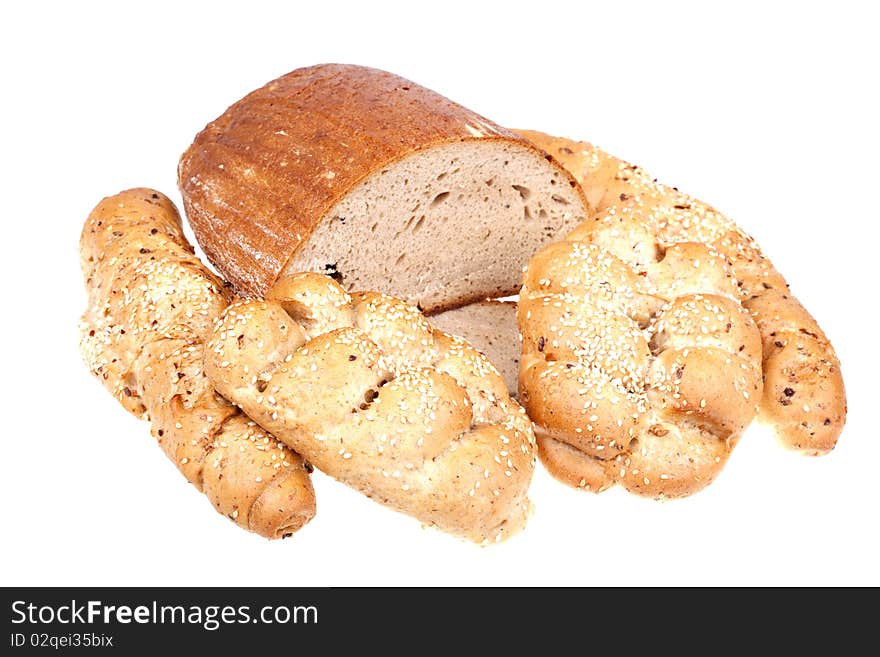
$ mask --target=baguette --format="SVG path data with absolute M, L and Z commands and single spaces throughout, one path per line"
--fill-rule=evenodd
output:
M 280 277 L 304 270 L 329 274 L 349 290 L 381 290 L 417 305 L 427 314 L 517 292 L 523 263 L 539 248 L 586 218 L 583 193 L 570 173 L 528 141 L 432 91 L 400 77 L 372 68 L 327 64 L 294 71 L 245 96 L 202 130 L 181 158 L 177 174 L 187 217 L 209 260 L 243 294 L 262 297 Z
M 144 188 L 127 190 L 100 202 L 86 220 L 80 242 L 81 263 L 90 302 L 82 320 L 81 349 L 89 369 L 127 410 L 151 422 L 151 434 L 185 477 L 209 498 L 216 510 L 244 528 L 269 538 L 289 537 L 315 515 L 315 501 L 309 471 L 300 456 L 281 444 L 214 391 L 203 371 L 203 344 L 215 320 L 232 298 L 227 287 L 198 261 L 182 232 L 179 215 L 168 197 Z
M 607 225 L 622 216 L 638 217 L 662 246 L 691 241 L 705 244 L 725 258 L 738 284 L 742 304 L 753 314 L 762 338 L 763 395 L 760 406 L 760 419 L 770 424 L 783 445 L 807 455 L 825 455 L 835 447 L 846 420 L 846 395 L 839 361 L 832 345 L 816 321 L 790 292 L 787 282 L 762 253 L 756 242 L 728 218 L 713 208 L 677 190 L 657 183 L 642 169 L 622 161 L 587 143 L 552 137 L 536 131 L 518 131 L 526 138 L 558 159 L 582 183 L 589 207 L 591 225 Z
M 534 466 L 534 437 L 530 421 L 521 407 L 509 398 L 502 378 L 483 355 L 461 340 L 432 327 L 416 308 L 390 296 L 367 291 L 350 295 L 334 280 L 311 272 L 284 278 L 270 290 L 265 301 L 237 302 L 224 311 L 206 345 L 205 372 L 219 391 L 318 468 L 381 503 L 458 536 L 481 543 L 500 541 L 523 528 L 531 508 L 526 494 Z

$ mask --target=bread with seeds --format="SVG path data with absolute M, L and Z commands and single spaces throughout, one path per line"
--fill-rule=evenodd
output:
M 755 242 L 731 220 L 713 208 L 675 189 L 656 182 L 647 172 L 610 155 L 588 143 L 556 138 L 536 131 L 519 131 L 522 135 L 558 159 L 582 184 L 589 207 L 590 218 L 568 238 L 598 245 L 639 270 L 656 263 L 670 247 L 682 243 L 701 243 L 723 257 L 737 284 L 736 299 L 749 310 L 760 332 L 762 347 L 763 392 L 759 417 L 770 424 L 784 445 L 808 455 L 822 455 L 834 449 L 846 419 L 846 398 L 839 360 L 827 336 L 802 304 L 790 293 L 788 284 Z
M 617 481 L 632 492 L 653 497 L 680 497 L 700 490 L 717 476 L 741 433 L 754 417 L 760 397 L 760 337 L 750 315 L 739 303 L 737 285 L 724 259 L 705 245 L 687 242 L 670 245 L 661 260 L 639 257 L 653 242 L 619 239 L 632 253 L 621 250 L 600 235 L 578 229 L 565 240 L 541 249 L 529 263 L 517 306 L 523 348 L 520 372 L 520 398 L 535 423 L 541 460 L 556 477 L 572 485 L 600 491 Z
M 318 468 L 381 503 L 455 535 L 478 542 L 499 541 L 523 528 L 530 510 L 527 491 L 534 467 L 534 439 L 531 423 L 522 408 L 509 398 L 503 379 L 483 355 L 461 340 L 432 327 L 416 308 L 390 296 L 372 292 L 348 293 L 333 279 L 309 272 L 284 278 L 267 292 L 267 299 L 232 304 L 223 313 L 206 345 L 205 371 L 219 392 L 236 403 L 251 417 Z
M 286 537 L 295 532 L 315 515 L 315 501 L 309 473 L 300 456 L 282 444 L 215 392 L 203 371 L 203 343 L 217 317 L 232 299 L 227 287 L 196 258 L 182 231 L 179 215 L 169 199 L 155 190 L 139 188 L 125 191 L 101 201 L 85 221 L 80 242 L 81 263 L 90 302 L 82 320 L 81 350 L 89 369 L 127 410 L 151 421 L 151 431 L 163 450 L 188 480 L 207 496 L 217 510 L 244 528 L 269 538 Z

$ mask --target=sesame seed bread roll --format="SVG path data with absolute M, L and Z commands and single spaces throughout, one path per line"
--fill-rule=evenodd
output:
M 481 543 L 498 542 L 523 528 L 531 508 L 527 493 L 535 462 L 533 426 L 522 408 L 508 396 L 504 381 L 485 356 L 460 339 L 433 328 L 416 308 L 392 297 L 372 292 L 348 293 L 333 279 L 310 272 L 283 278 L 262 300 L 234 303 L 223 312 L 205 348 L 205 371 L 217 390 L 316 467 L 383 504 L 457 536 Z
M 588 235 L 613 253 L 643 267 L 670 246 L 684 242 L 705 244 L 726 260 L 739 288 L 737 299 L 751 312 L 762 338 L 763 393 L 759 417 L 773 427 L 782 444 L 807 455 L 824 455 L 834 448 L 845 423 L 847 408 L 845 390 L 838 358 L 830 342 L 812 316 L 790 292 L 785 278 L 778 272 L 753 239 L 719 211 L 671 187 L 657 183 L 646 171 L 612 156 L 586 142 L 557 138 L 536 131 L 517 131 L 557 159 L 581 182 L 589 205 L 589 219 L 575 230 L 574 235 Z
M 315 515 L 315 500 L 309 472 L 300 456 L 286 447 L 216 393 L 203 372 L 204 341 L 216 319 L 232 298 L 227 287 L 194 256 L 192 248 L 183 235 L 179 215 L 168 197 L 149 189 L 132 189 L 102 200 L 85 221 L 80 243 L 81 264 L 90 301 L 82 320 L 81 352 L 92 373 L 128 411 L 151 422 L 151 433 L 185 477 L 207 496 L 217 510 L 242 527 L 268 538 L 287 537 L 299 529 Z
M 551 473 L 565 483 L 598 492 L 617 482 L 636 494 L 658 498 L 680 497 L 697 492 L 716 478 L 745 427 L 754 419 L 760 394 L 760 335 L 751 317 L 737 300 L 738 289 L 725 260 L 703 244 L 684 242 L 670 245 L 659 259 L 645 257 L 655 245 L 636 240 L 628 225 L 619 233 L 616 222 L 588 224 L 596 230 L 577 229 L 569 237 L 538 252 L 527 267 L 517 309 L 523 349 L 519 378 L 519 399 L 535 423 L 540 458 Z

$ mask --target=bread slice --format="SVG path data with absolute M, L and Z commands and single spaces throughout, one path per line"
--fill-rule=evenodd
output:
M 450 310 L 428 317 L 429 322 L 444 332 L 462 337 L 484 354 L 499 371 L 503 378 L 511 396 L 516 397 L 521 344 L 516 317 L 516 303 L 512 301 L 486 300 Z
M 204 129 L 181 158 L 178 174 L 185 209 L 198 241 L 212 263 L 242 294 L 261 295 L 282 275 L 306 270 L 329 274 L 350 290 L 374 289 L 398 296 L 429 313 L 519 291 L 522 266 L 537 249 L 571 230 L 586 217 L 583 192 L 570 173 L 532 143 L 436 93 L 391 73 L 359 66 L 328 64 L 293 71 L 244 97 Z

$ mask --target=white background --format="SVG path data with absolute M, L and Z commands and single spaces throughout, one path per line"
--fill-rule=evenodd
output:
M 870 3 L 727 3 L 661 4 L 535 2 L 398 4 L 325 2 L 268 4 L 252 1 L 236 3 L 57 3 L 3 3 L 0 15 L 3 321 L 2 350 L 3 414 L 0 471 L 3 512 L 0 585 L 386 585 L 581 585 L 880 584 L 878 525 L 877 319 L 878 249 L 878 45 Z M 371 65 L 400 73 L 505 124 L 587 139 L 724 210 L 756 237 L 839 350 L 851 411 L 839 447 L 828 457 L 809 458 L 786 452 L 761 428 L 750 429 L 717 482 L 693 498 L 660 504 L 615 490 L 596 496 L 564 488 L 539 468 L 531 492 L 537 510 L 525 532 L 503 545 L 482 549 L 441 534 L 371 502 L 316 472 L 319 516 L 301 532 L 286 541 L 269 542 L 238 528 L 217 514 L 154 445 L 146 424 L 127 414 L 88 373 L 77 352 L 77 320 L 86 303 L 78 266 L 77 242 L 82 222 L 100 198 L 131 186 L 155 186 L 177 201 L 176 161 L 198 130 L 243 94 L 296 67 L 331 61 Z

